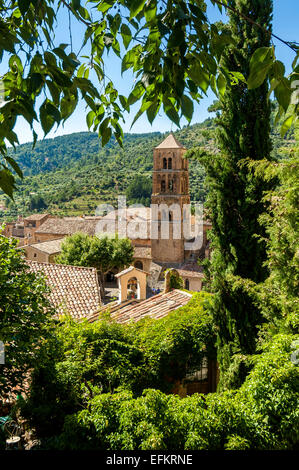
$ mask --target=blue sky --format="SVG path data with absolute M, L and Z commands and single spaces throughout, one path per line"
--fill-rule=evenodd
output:
M 280 37 L 286 40 L 299 40 L 298 35 L 299 13 L 299 4 L 298 0 L 274 0 L 274 9 L 273 32 Z M 123 127 L 124 131 L 137 133 L 158 131 L 163 132 L 176 129 L 176 126 L 161 112 L 151 126 L 145 117 L 141 117 L 130 130 L 132 120 L 136 112 L 137 108 L 133 108 L 132 113 L 126 116 L 126 121 Z M 51 132 L 46 138 L 55 136 L 88 130 L 85 118 L 85 105 L 82 101 L 70 119 L 65 123 L 64 127 L 60 126 L 57 130 Z M 120 72 L 120 61 L 115 57 L 111 55 L 108 60 L 106 74 L 112 78 L 116 86 L 121 94 L 127 94 L 132 86 L 132 77 L 129 72 L 125 72 L 122 78 Z M 68 15 L 64 8 L 59 17 L 55 43 L 69 43 L 68 19 Z M 207 97 L 203 99 L 200 105 L 196 105 L 194 116 L 192 123 L 201 122 L 211 115 L 206 110 L 215 98 L 212 92 Z M 277 57 L 286 65 L 287 71 L 291 71 L 291 64 L 295 54 L 286 46 L 274 40 L 276 47 Z M 23 119 L 19 119 L 16 125 L 15 130 L 19 138 L 20 143 L 27 142 L 32 140 L 32 135 L 29 127 Z M 80 43 L 82 36 L 82 26 L 73 21 L 72 24 L 72 32 L 74 51 L 78 51 L 80 47 Z M 212 22 L 222 18 L 217 8 L 210 5 L 207 13 Z M 39 138 L 43 138 L 43 133 L 39 125 L 35 125 L 35 129 L 38 134 Z M 2 65 L 0 72 L 4 72 Z M 187 123 L 182 121 L 182 125 Z

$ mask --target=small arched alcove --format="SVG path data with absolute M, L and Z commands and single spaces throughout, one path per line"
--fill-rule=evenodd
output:
M 119 302 L 122 302 L 133 299 L 140 300 L 146 300 L 146 281 L 148 273 L 140 269 L 135 266 L 130 266 L 130 267 L 122 271 L 114 276 L 118 279 L 119 297 Z
M 134 263 L 134 267 L 138 269 L 143 270 L 143 265 L 142 261 L 138 260 Z
M 131 277 L 127 282 L 127 300 L 134 299 L 138 299 L 140 296 L 139 290 L 139 285 L 138 281 L 136 277 Z

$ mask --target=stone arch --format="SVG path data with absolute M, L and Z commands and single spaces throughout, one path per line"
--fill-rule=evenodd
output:
M 129 278 L 127 282 L 127 299 L 139 299 L 140 297 L 140 285 L 138 280 L 135 276 L 130 278 Z
M 137 260 L 136 262 L 135 260 L 134 267 L 138 269 L 143 270 L 143 262 L 141 260 Z

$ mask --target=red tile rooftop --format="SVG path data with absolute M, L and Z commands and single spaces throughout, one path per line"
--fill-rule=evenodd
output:
M 139 302 L 135 300 L 129 303 L 120 304 L 116 302 L 106 305 L 102 312 L 110 310 L 111 318 L 118 323 L 123 323 L 136 322 L 146 317 L 157 319 L 165 317 L 169 313 L 187 304 L 192 299 L 192 294 L 179 290 L 175 289 L 166 293 L 161 293 L 143 301 Z M 88 321 L 93 322 L 99 319 L 100 311 L 99 314 L 95 314 L 88 317 Z
M 72 316 L 72 318 L 77 320 L 88 316 L 99 310 L 101 306 L 101 301 L 96 269 L 83 267 L 45 263 L 41 263 L 33 261 L 26 260 L 30 270 L 36 273 L 42 272 L 45 276 L 47 285 L 50 287 L 51 291 L 49 298 L 51 303 L 56 310 L 58 316 L 68 313 Z

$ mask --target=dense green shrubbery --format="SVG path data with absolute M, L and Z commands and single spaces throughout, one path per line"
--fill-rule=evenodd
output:
M 166 395 L 157 390 L 145 390 L 142 396 L 135 398 L 131 391 L 117 391 L 113 394 L 97 394 L 89 400 L 84 410 L 66 418 L 62 435 L 51 442 L 52 446 L 64 449 L 74 449 L 85 448 L 117 450 L 164 450 L 204 450 L 285 449 L 297 448 L 299 439 L 298 368 L 291 362 L 292 343 L 295 337 L 284 335 L 279 335 L 266 345 L 263 352 L 254 359 L 255 365 L 240 390 L 205 396 L 197 394 L 183 399 L 173 395 Z
M 149 319 L 130 325 L 121 325 L 105 320 L 90 324 L 86 321 L 79 323 L 68 318 L 62 323 L 58 324 L 51 337 L 40 351 L 40 357 L 32 374 L 32 382 L 29 396 L 23 408 L 23 414 L 35 428 L 40 437 L 50 437 L 56 435 L 61 431 L 65 416 L 81 409 L 95 394 L 113 393 L 119 387 L 130 391 L 134 397 L 141 395 L 145 388 L 156 388 L 169 393 L 177 380 L 182 379 L 189 372 L 200 367 L 203 356 L 207 354 L 214 358 L 216 353 L 214 346 L 215 340 L 211 316 L 205 311 L 211 295 L 199 292 L 187 305 L 158 321 Z
M 299 414 L 298 399 L 299 377 L 298 368 L 291 359 L 294 343 L 299 336 L 279 334 L 264 344 L 260 353 L 251 358 L 252 370 L 239 390 L 207 395 L 195 395 L 182 399 L 177 396 L 164 394 L 172 388 L 167 378 L 179 379 L 199 365 L 204 354 L 215 355 L 214 344 L 215 340 L 211 319 L 203 305 L 209 306 L 210 295 L 201 293 L 195 295 L 188 305 L 158 321 L 148 319 L 132 325 L 125 326 L 103 320 L 94 324 L 76 323 L 69 319 L 58 326 L 50 348 L 43 351 L 42 360 L 34 371 L 31 392 L 23 411 L 37 431 L 38 437 L 43 438 L 41 447 L 49 449 L 166 449 L 170 450 L 185 449 L 295 449 L 299 438 Z
M 3 236 L 0 230 L 0 340 L 5 344 L 5 363 L 0 365 L 0 404 L 9 396 L 14 393 L 17 386 L 19 391 L 25 389 L 28 372 L 34 365 L 42 342 L 46 339 L 44 327 L 50 317 L 45 313 L 45 309 L 51 310 L 46 297 L 48 290 L 43 278 L 29 271 L 21 251 L 16 249 L 17 241 Z

